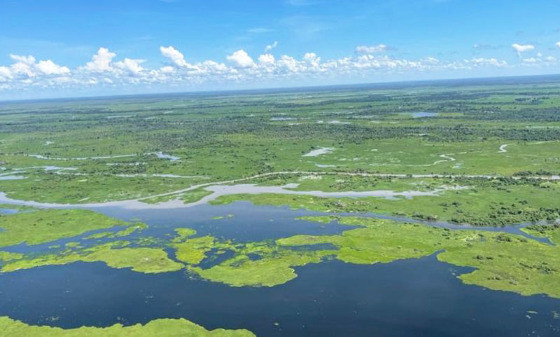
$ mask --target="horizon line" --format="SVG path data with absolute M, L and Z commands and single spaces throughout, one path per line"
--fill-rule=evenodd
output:
M 502 80 L 526 80 L 515 83 L 502 83 L 506 85 L 525 84 L 532 83 L 531 79 L 550 79 L 542 82 L 553 82 L 560 81 L 560 73 L 555 74 L 521 75 L 482 77 L 444 78 L 424 80 L 387 81 L 344 84 L 310 85 L 302 86 L 270 87 L 260 88 L 238 89 L 209 90 L 191 91 L 173 91 L 146 93 L 105 95 L 75 96 L 44 98 L 4 99 L 0 99 L 0 104 L 63 101 L 96 100 L 125 98 L 161 96 L 172 95 L 213 96 L 243 94 L 262 94 L 267 92 L 274 93 L 287 93 L 295 91 L 323 91 L 331 89 L 354 89 L 372 87 L 379 87 L 379 89 L 397 89 L 407 87 L 420 87 L 428 84 L 441 86 L 447 84 L 452 84 L 452 86 L 459 86 L 483 84 L 499 84 L 491 82 Z

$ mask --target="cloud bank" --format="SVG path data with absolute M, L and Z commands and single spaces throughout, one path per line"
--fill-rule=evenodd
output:
M 263 54 L 254 57 L 242 48 L 225 56 L 224 62 L 209 60 L 198 62 L 189 62 L 187 57 L 174 46 L 160 46 L 161 59 L 152 63 L 161 65 L 154 67 L 145 66 L 146 60 L 140 59 L 122 58 L 103 46 L 83 65 L 71 69 L 66 66 L 60 65 L 49 59 L 37 61 L 32 55 L 10 55 L 13 64 L 0 66 L 0 92 L 27 89 L 31 90 L 40 89 L 75 88 L 84 89 L 100 87 L 118 88 L 131 86 L 152 88 L 163 87 L 189 88 L 196 89 L 199 85 L 219 83 L 221 89 L 231 84 L 248 84 L 263 83 L 281 86 L 285 83 L 300 83 L 303 79 L 308 83 L 323 84 L 327 78 L 333 82 L 342 79 L 359 79 L 363 81 L 374 82 L 379 76 L 395 74 L 405 76 L 441 72 L 448 74 L 458 70 L 463 73 L 478 70 L 514 69 L 520 67 L 556 67 L 560 64 L 555 57 L 538 54 L 534 45 L 513 43 L 512 48 L 521 58 L 513 65 L 502 59 L 477 57 L 449 61 L 431 57 L 416 59 L 399 58 L 389 55 L 390 48 L 385 44 L 357 46 L 352 55 L 335 59 L 324 59 L 315 53 L 309 52 L 300 57 L 285 55 L 274 55 L 273 51 L 279 43 L 275 42 L 266 47 Z M 560 47 L 560 42 L 555 45 Z

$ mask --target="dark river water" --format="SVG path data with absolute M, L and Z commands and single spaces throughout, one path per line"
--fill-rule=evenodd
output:
M 108 326 L 117 323 L 128 325 L 160 318 L 186 318 L 209 329 L 220 328 L 246 328 L 261 336 L 490 336 L 560 336 L 560 300 L 539 296 L 524 297 L 513 293 L 487 290 L 481 287 L 462 284 L 455 275 L 471 270 L 438 262 L 435 256 L 370 266 L 346 264 L 336 260 L 297 268 L 298 277 L 286 284 L 270 288 L 233 287 L 198 279 L 184 272 L 145 274 L 109 268 L 102 263 L 78 263 L 62 266 L 49 266 L 0 274 L 0 314 L 32 324 L 45 324 L 67 328 L 83 326 Z M 300 234 L 335 234 L 351 228 L 336 223 L 326 224 L 293 220 L 297 216 L 319 214 L 306 211 L 295 211 L 280 207 L 264 207 L 243 203 L 224 206 L 202 206 L 171 210 L 129 210 L 105 207 L 95 210 L 126 220 L 135 218 L 149 224 L 150 228 L 138 235 L 164 237 L 173 232 L 175 227 L 188 227 L 196 229 L 200 235 L 208 234 L 241 242 L 272 239 Z M 11 249 L 23 251 L 47 249 L 45 245 L 30 247 L 21 245 Z M 73 238 L 58 242 L 77 241 Z

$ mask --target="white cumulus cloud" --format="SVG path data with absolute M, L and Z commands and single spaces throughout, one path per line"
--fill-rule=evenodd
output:
M 319 57 L 314 53 L 308 53 L 304 54 L 303 60 L 308 63 L 311 67 L 318 67 L 320 66 L 321 58 Z
M 125 71 L 132 75 L 137 75 L 141 73 L 144 69 L 140 64 L 144 62 L 145 62 L 145 60 L 133 59 L 126 58 L 122 61 L 116 62 L 115 65 L 117 68 Z
M 27 77 L 35 77 L 36 73 L 33 68 L 35 62 L 35 58 L 31 55 L 27 56 L 23 56 L 11 54 L 10 58 L 16 62 L 10 66 L 10 71 L 13 76 L 23 75 Z
M 183 54 L 172 46 L 166 47 L 161 46 L 160 49 L 161 54 L 165 57 L 169 58 L 176 66 L 183 67 L 187 66 L 187 63 L 185 59 Z
M 37 69 L 44 74 L 49 75 L 61 75 L 70 73 L 70 69 L 68 67 L 55 64 L 53 61 L 49 60 L 42 60 L 44 61 L 39 61 L 37 64 Z
M 37 60 L 32 56 L 11 55 L 12 64 L 0 65 L 0 96 L 6 91 L 32 88 L 39 90 L 47 88 L 109 88 L 108 90 L 130 86 L 149 88 L 189 88 L 198 89 L 206 85 L 215 88 L 229 88 L 233 85 L 248 83 L 256 87 L 260 83 L 267 86 L 306 83 L 320 84 L 347 81 L 373 81 L 380 78 L 395 78 L 399 79 L 426 74 L 470 74 L 474 69 L 480 73 L 511 70 L 517 68 L 556 69 L 560 63 L 556 58 L 535 52 L 522 54 L 534 50 L 534 45 L 519 45 L 515 50 L 522 56 L 511 64 L 501 59 L 493 57 L 479 57 L 450 60 L 431 57 L 411 58 L 396 57 L 383 52 L 390 49 L 385 45 L 364 46 L 360 45 L 346 56 L 328 59 L 311 52 L 304 53 L 300 58 L 289 55 L 274 55 L 272 50 L 266 51 L 254 60 L 243 48 L 225 56 L 228 62 L 223 63 L 212 60 L 190 63 L 186 61 L 183 54 L 172 46 L 160 47 L 163 63 L 157 67 L 148 67 L 143 59 L 123 58 L 101 46 L 85 65 L 73 69 L 56 63 L 49 59 Z
M 22 56 L 18 55 L 10 54 L 10 58 L 19 63 L 23 63 L 28 65 L 32 65 L 36 60 L 33 56 L 29 55 L 30 56 Z
M 513 45 L 512 43 L 512 48 L 516 50 L 519 53 L 535 50 L 535 46 L 531 44 L 522 44 L 514 43 Z
M 6 81 L 12 78 L 11 72 L 9 68 L 5 66 L 0 66 L 0 81 Z
M 243 68 L 249 68 L 254 66 L 255 64 L 253 60 L 247 53 L 247 52 L 242 49 L 237 51 L 232 54 L 227 56 L 227 60 L 233 63 L 236 67 Z
M 70 73 L 70 69 L 67 67 L 58 65 L 51 60 L 42 60 L 36 63 L 36 59 L 32 55 L 24 56 L 11 54 L 10 58 L 16 62 L 9 67 L 2 67 L 2 71 L 0 72 L 0 76 L 7 78 L 11 78 L 19 76 L 22 76 L 30 78 L 42 75 L 61 75 Z
M 258 60 L 260 64 L 269 65 L 271 65 L 275 63 L 275 59 L 274 55 L 270 54 L 263 54 L 259 56 Z
M 94 72 L 103 72 L 113 70 L 111 65 L 112 59 L 117 55 L 114 53 L 109 51 L 107 48 L 101 47 L 97 52 L 92 58 L 92 61 L 88 62 L 85 66 L 86 70 Z

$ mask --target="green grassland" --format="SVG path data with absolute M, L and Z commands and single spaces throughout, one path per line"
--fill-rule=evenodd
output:
M 215 282 L 221 282 L 235 287 L 246 286 L 258 286 L 271 287 L 285 283 L 297 277 L 294 267 L 303 266 L 313 263 L 319 263 L 326 257 L 332 255 L 333 252 L 329 250 L 311 251 L 295 251 L 288 249 L 283 249 L 275 245 L 259 244 L 248 244 L 240 249 L 236 249 L 236 256 L 208 269 L 202 269 L 198 267 L 189 267 L 190 271 L 205 279 Z
M 260 173 L 280 171 L 359 172 L 398 174 L 492 174 L 504 176 L 527 173 L 560 174 L 560 128 L 558 83 L 522 84 L 515 85 L 492 85 L 449 88 L 438 86 L 390 89 L 325 90 L 267 94 L 174 96 L 163 99 L 147 97 L 128 99 L 0 104 L 0 162 L 6 173 L 17 172 L 24 180 L 0 180 L 0 190 L 15 198 L 48 202 L 79 203 L 142 198 L 182 189 L 199 184 L 249 177 Z M 322 147 L 333 148 L 332 152 L 315 157 L 302 156 L 310 151 Z M 414 118 L 413 112 L 426 111 L 437 113 L 434 117 Z M 177 160 L 156 157 L 158 151 L 175 156 Z M 202 198 L 204 192 L 185 197 L 187 202 Z M 66 170 L 44 169 L 50 166 L 62 167 Z
M 247 330 L 232 330 L 218 329 L 209 331 L 198 325 L 184 319 L 162 319 L 151 321 L 144 325 L 139 324 L 125 327 L 119 324 L 104 328 L 90 327 L 84 327 L 73 329 L 64 329 L 47 326 L 32 326 L 19 321 L 13 320 L 7 317 L 0 317 L 0 328 L 5 336 L 33 337 L 37 336 L 60 337 L 79 337 L 83 336 L 94 337 L 119 337 L 123 336 L 136 337 L 152 336 L 171 337 L 248 337 L 255 335 Z
M 0 216 L 0 247 L 10 246 L 22 243 L 30 245 L 35 245 L 52 241 L 63 238 L 73 237 L 94 230 L 106 229 L 117 226 L 124 226 L 128 225 L 126 222 L 104 216 L 98 213 L 86 210 L 56 210 L 55 209 L 38 211 L 26 212 L 9 215 Z
M 87 248 L 82 248 L 78 246 L 73 249 L 68 248 L 61 252 L 36 256 L 31 256 L 28 258 L 16 260 L 12 259 L 2 267 L 1 272 L 11 272 L 19 270 L 51 265 L 63 265 L 78 262 L 104 262 L 107 266 L 118 269 L 125 268 L 129 268 L 134 271 L 145 273 L 157 273 L 177 271 L 183 268 L 183 264 L 171 260 L 163 249 L 159 248 L 139 247 L 130 248 L 126 247 L 130 242 L 124 241 L 116 241 Z
M 365 212 L 397 215 L 426 220 L 436 220 L 481 226 L 499 226 L 542 221 L 553 221 L 560 218 L 560 205 L 557 197 L 560 192 L 560 184 L 555 181 L 548 181 L 497 179 L 490 180 L 482 178 L 474 179 L 402 179 L 386 180 L 352 177 L 354 178 L 339 177 L 333 185 L 331 177 L 307 180 L 298 189 L 319 190 L 332 190 L 342 185 L 349 190 L 363 190 L 389 189 L 394 180 L 397 191 L 410 190 L 430 191 L 445 186 L 458 186 L 462 189 L 442 191 L 438 195 L 407 198 L 400 197 L 391 199 L 376 197 L 350 198 L 329 198 L 304 195 L 273 194 L 247 195 L 232 195 L 222 196 L 211 202 L 215 204 L 225 204 L 240 200 L 247 200 L 258 205 L 287 205 L 296 209 L 305 209 L 329 212 Z

